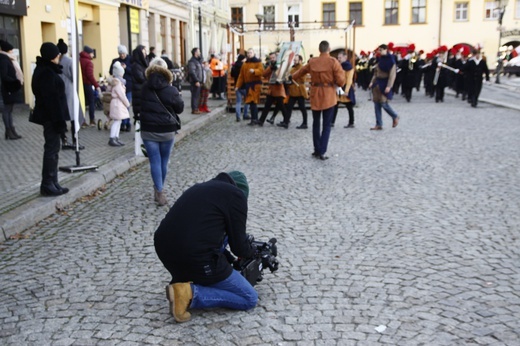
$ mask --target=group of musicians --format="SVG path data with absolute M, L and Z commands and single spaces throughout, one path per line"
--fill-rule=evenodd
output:
M 444 102 L 444 91 L 446 87 L 452 88 L 456 92 L 456 96 L 468 101 L 472 106 L 476 108 L 484 77 L 489 81 L 489 70 L 486 63 L 486 59 L 482 56 L 479 47 L 471 49 L 466 45 L 455 45 L 450 49 L 446 46 L 441 46 L 424 56 L 424 50 L 417 51 L 414 44 L 396 47 L 393 43 L 389 43 L 388 48 L 393 55 L 397 65 L 397 74 L 393 88 L 394 94 L 402 94 L 409 103 L 411 101 L 413 88 L 419 91 L 422 80 L 426 95 L 434 98 L 436 102 Z M 376 51 L 367 53 L 362 50 L 356 60 L 356 82 L 359 88 L 367 90 L 372 78 L 373 69 L 377 63 L 378 59 Z

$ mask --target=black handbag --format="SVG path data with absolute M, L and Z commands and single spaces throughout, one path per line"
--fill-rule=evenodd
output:
M 29 122 L 34 123 L 39 125 L 43 125 L 43 119 L 33 110 L 35 109 L 30 109 L 29 120 Z

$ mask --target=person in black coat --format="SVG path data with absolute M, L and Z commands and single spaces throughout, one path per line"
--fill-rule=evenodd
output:
M 23 74 L 15 56 L 12 54 L 13 46 L 6 41 L 0 40 L 0 69 L 1 91 L 4 106 L 2 112 L 2 116 L 5 127 L 5 139 L 13 140 L 22 138 L 16 131 L 13 122 L 12 112 L 15 103 L 21 102 L 21 89 L 23 82 Z
M 171 71 L 167 67 L 165 61 L 160 58 L 155 58 L 150 62 L 150 66 L 146 70 L 146 76 L 147 80 L 143 86 L 141 93 L 142 104 L 140 113 L 141 135 L 149 159 L 152 178 L 154 185 L 154 190 L 155 202 L 160 206 L 166 205 L 167 201 L 163 189 L 168 168 L 168 164 L 174 141 L 175 132 L 180 129 L 180 120 L 177 115 L 184 111 L 184 102 L 177 89 L 172 84 L 173 76 Z
M 131 58 L 128 54 L 127 46 L 123 45 L 118 45 L 118 51 L 119 57 L 112 60 L 109 70 L 110 77 L 113 75 L 113 66 L 115 62 L 119 61 L 121 65 L 124 69 L 124 73 L 123 77 L 126 82 L 125 86 L 126 88 L 126 96 L 130 103 L 132 103 L 132 78 L 133 80 L 132 71 L 132 65 Z M 121 131 L 130 132 L 131 130 L 131 126 L 130 119 L 123 119 L 121 126 Z
M 59 76 L 62 72 L 62 68 L 59 64 L 60 54 L 58 48 L 54 43 L 46 42 L 41 45 L 40 51 L 41 55 L 36 58 L 36 67 L 33 74 L 31 85 L 32 91 L 35 96 L 35 104 L 33 112 L 35 120 L 43 126 L 43 134 L 45 138 L 42 173 L 42 180 L 40 188 L 41 195 L 46 196 L 58 196 L 66 193 L 70 190 L 61 186 L 58 182 L 58 168 L 59 152 L 61 144 L 61 135 L 67 131 L 66 119 L 70 119 L 65 90 L 65 85 L 61 77 Z
M 139 45 L 132 51 L 132 62 L 131 66 L 132 80 L 132 108 L 135 120 L 139 120 L 141 108 L 141 92 L 143 85 L 146 81 L 146 77 L 145 72 L 148 66 L 148 62 L 146 56 L 146 50 L 143 45 Z
M 256 306 L 258 295 L 254 288 L 238 271 L 234 270 L 229 262 L 226 248 L 228 243 L 233 254 L 244 259 L 251 258 L 255 253 L 246 233 L 248 186 L 247 180 L 243 172 L 233 171 L 228 173 L 222 172 L 213 179 L 205 182 L 196 184 L 185 191 L 174 204 L 160 224 L 154 235 L 154 244 L 157 255 L 172 277 L 170 283 L 166 288 L 167 298 L 170 303 L 170 311 L 177 322 L 184 322 L 192 318 L 187 308 L 203 308 L 222 307 L 240 310 L 247 310 Z
M 468 75 L 468 100 L 472 107 L 477 107 L 478 101 L 479 96 L 482 88 L 483 82 L 483 75 L 485 75 L 486 81 L 489 81 L 489 70 L 486 62 L 481 55 L 480 50 L 474 50 L 472 58 L 470 58 L 466 65 L 465 73 Z

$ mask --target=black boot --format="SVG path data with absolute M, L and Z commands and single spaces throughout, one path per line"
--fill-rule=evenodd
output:
M 58 161 L 57 157 L 55 158 L 44 158 L 43 162 L 42 173 L 42 182 L 40 188 L 40 192 L 42 196 L 58 196 L 64 194 L 63 190 L 58 189 L 55 183 L 57 180 L 57 171 Z
M 18 138 L 16 139 L 19 139 L 23 137 L 17 133 L 14 126 L 12 128 L 11 126 L 11 131 L 14 136 Z
M 20 138 L 16 136 L 15 137 L 14 133 L 13 133 L 11 128 L 6 128 L 5 137 L 5 139 L 11 140 L 15 140 Z
M 63 187 L 56 181 L 54 181 L 54 186 L 60 191 L 61 191 L 62 194 L 65 194 L 69 192 L 69 189 L 65 187 Z
M 40 193 L 42 196 L 49 197 L 58 196 L 64 194 L 63 190 L 59 190 L 54 184 L 53 182 L 47 182 L 43 183 L 43 181 L 40 187 Z

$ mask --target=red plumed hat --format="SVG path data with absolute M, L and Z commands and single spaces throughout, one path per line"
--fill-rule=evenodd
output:
M 454 47 L 450 49 L 450 51 L 452 55 L 456 55 L 458 53 L 458 49 Z
M 361 56 L 366 56 L 367 55 L 366 52 L 362 50 L 360 53 Z
M 394 43 L 393 42 L 389 42 L 388 44 L 388 48 L 389 50 L 393 50 L 394 46 Z
M 434 55 L 433 53 L 427 53 L 426 56 L 427 59 L 432 59 Z
M 462 50 L 461 54 L 466 57 L 470 55 L 470 50 L 468 46 L 464 46 L 460 49 Z
M 430 53 L 434 56 L 437 55 L 439 51 L 436 49 L 435 49 Z
M 415 43 L 414 45 L 413 43 L 408 46 L 408 51 L 412 51 L 411 52 L 415 51 Z
M 407 55 L 408 51 L 408 50 L 404 47 L 400 49 L 401 56 L 403 57 Z
M 419 50 L 418 54 L 420 55 L 424 54 L 424 50 Z
M 438 49 L 438 53 L 439 52 L 443 53 L 448 51 L 448 50 L 447 46 L 443 45 L 444 46 L 440 46 Z

